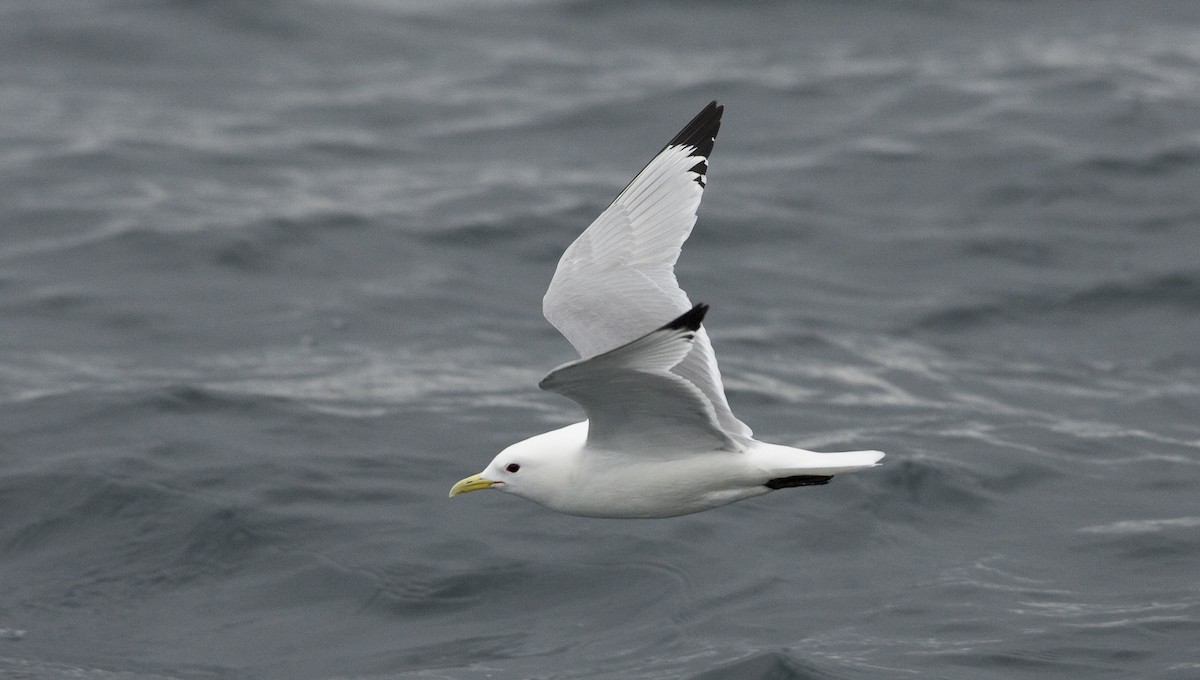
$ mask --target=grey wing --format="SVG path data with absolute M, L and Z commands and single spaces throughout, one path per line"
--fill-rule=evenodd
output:
M 543 302 L 544 315 L 586 359 L 634 340 L 692 305 L 677 282 L 673 267 L 696 221 L 696 214 L 705 186 L 707 164 L 724 109 L 713 101 L 667 144 L 563 254 Z M 752 431 L 731 413 L 708 335 L 702 328 L 697 331 L 693 348 L 671 371 L 696 387 L 710 403 L 721 430 L 746 442 Z
M 741 450 L 740 446 L 726 434 L 718 423 L 711 403 L 695 385 L 670 370 L 690 353 L 707 306 L 700 304 L 674 320 L 643 336 L 608 352 L 562 365 L 546 376 L 539 385 L 543 389 L 561 394 L 577 402 L 588 415 L 588 447 L 620 452 L 637 452 L 644 456 L 711 450 Z

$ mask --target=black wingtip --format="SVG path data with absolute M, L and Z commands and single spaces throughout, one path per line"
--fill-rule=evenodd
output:
M 764 485 L 770 489 L 775 490 L 783 488 L 792 488 L 806 486 L 811 486 L 828 484 L 833 476 L 817 475 L 799 475 L 772 479 L 767 481 Z
M 696 175 L 694 179 L 702 190 L 706 185 L 707 161 L 713 149 L 716 136 L 719 130 L 724 107 L 713 100 L 665 145 L 655 156 L 656 157 L 665 149 L 676 146 L 686 146 L 694 149 L 688 156 L 700 159 L 688 170 Z M 638 179 L 636 175 L 622 192 Z
M 693 308 L 661 327 L 660 330 L 678 330 L 687 329 L 695 332 L 700 326 L 709 308 L 708 304 L 702 303 L 697 303 Z
M 666 146 L 693 146 L 696 150 L 692 155 L 710 157 L 719 129 L 724 107 L 713 100 L 684 127 Z

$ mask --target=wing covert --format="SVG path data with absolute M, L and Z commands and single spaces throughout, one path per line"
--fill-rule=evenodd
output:
M 562 365 L 551 372 L 538 384 L 541 388 L 568 397 L 580 405 L 588 415 L 588 447 L 617 451 L 657 451 L 668 454 L 673 451 L 718 450 L 741 450 L 740 446 L 725 433 L 718 423 L 711 403 L 695 385 L 669 370 L 690 354 L 707 306 L 699 304 L 676 319 L 641 337 L 608 352 Z

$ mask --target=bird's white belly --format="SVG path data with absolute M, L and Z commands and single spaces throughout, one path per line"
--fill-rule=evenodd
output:
M 627 455 L 608 456 L 592 451 L 587 456 L 588 462 L 580 467 L 568 491 L 546 504 L 559 512 L 584 516 L 618 518 L 660 518 L 694 513 L 769 492 L 742 456 L 728 452 L 692 453 L 677 458 L 659 459 L 632 459 Z

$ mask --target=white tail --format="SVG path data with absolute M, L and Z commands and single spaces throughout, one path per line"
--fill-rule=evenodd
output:
M 761 442 L 757 442 L 746 454 L 751 463 L 773 477 L 804 475 L 831 475 L 865 469 L 876 466 L 885 454 L 879 451 L 854 451 L 821 453 Z

